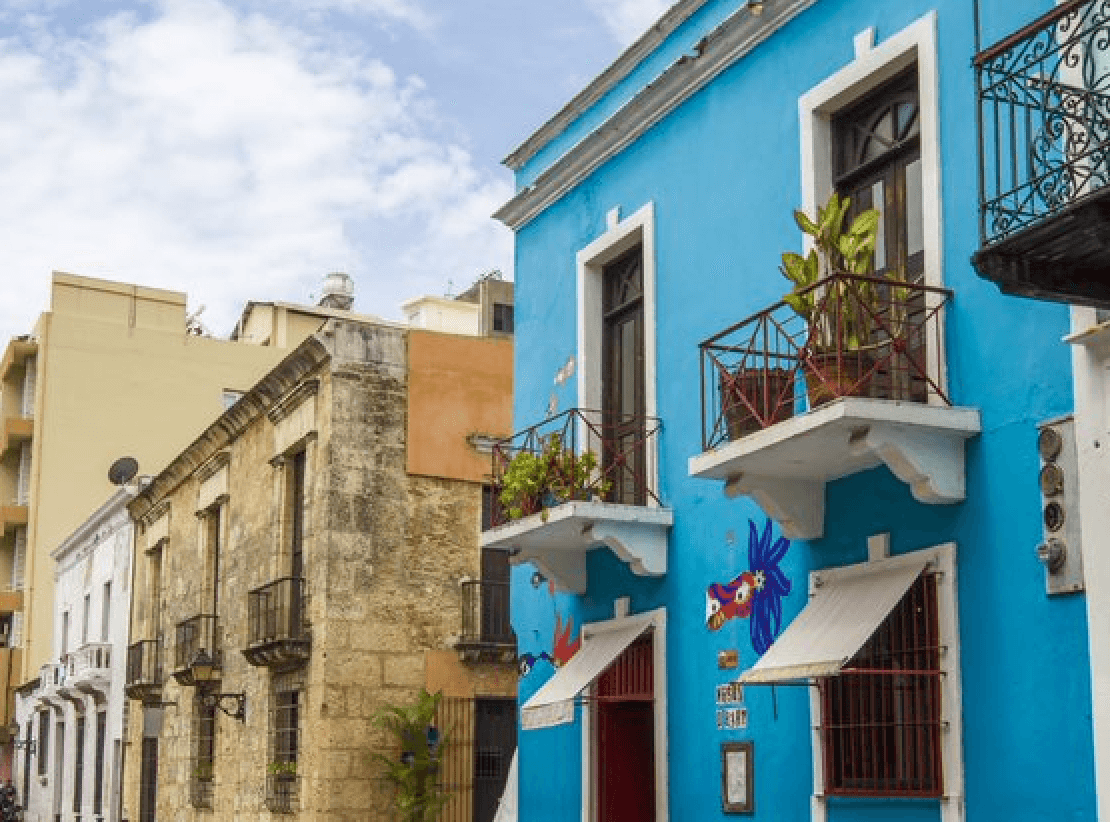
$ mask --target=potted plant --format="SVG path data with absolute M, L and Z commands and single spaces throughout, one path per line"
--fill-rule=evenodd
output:
M 807 343 L 802 348 L 811 408 L 841 396 L 867 393 L 869 376 L 873 368 L 873 318 L 880 297 L 876 283 L 857 277 L 873 275 L 873 258 L 877 241 L 880 213 L 871 208 L 856 216 L 846 229 L 844 223 L 852 201 L 848 198 L 842 198 L 834 191 L 825 206 L 819 207 L 815 221 L 799 209 L 794 212 L 795 221 L 802 231 L 812 237 L 813 247 L 806 256 L 791 252 L 783 253 L 781 271 L 794 287 L 783 299 L 808 324 Z M 823 289 L 815 286 L 830 277 Z M 847 277 L 834 278 L 837 273 Z
M 279 780 L 289 781 L 295 778 L 297 774 L 297 761 L 275 761 L 268 764 L 267 768 L 267 772 Z
M 204 762 L 196 765 L 193 772 L 193 778 L 198 781 L 211 781 L 213 778 L 213 764 L 210 762 Z
M 510 520 L 520 518 L 574 499 L 590 499 L 593 495 L 604 496 L 611 489 L 611 483 L 605 479 L 594 479 L 598 463 L 596 455 L 589 451 L 577 454 L 570 448 L 565 447 L 560 434 L 554 433 L 547 437 L 539 454 L 521 450 L 509 462 L 501 479 L 499 499 Z

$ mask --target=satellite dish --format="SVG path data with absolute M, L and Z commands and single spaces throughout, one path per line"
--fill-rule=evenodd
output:
M 108 478 L 111 483 L 116 486 L 123 486 L 130 482 L 138 473 L 139 465 L 136 459 L 128 456 L 117 459 L 111 466 L 108 473 Z

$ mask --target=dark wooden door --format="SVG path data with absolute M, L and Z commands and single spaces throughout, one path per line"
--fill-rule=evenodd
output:
M 481 637 L 483 641 L 496 642 L 508 642 L 512 635 L 509 604 L 509 555 L 507 551 L 483 547 L 481 561 Z
M 603 349 L 602 424 L 605 441 L 602 455 L 602 468 L 611 486 L 609 501 L 627 504 L 646 504 L 646 466 L 644 442 L 645 420 L 644 320 L 643 299 L 643 256 L 641 247 L 636 247 L 605 267 L 603 271 Z
M 142 740 L 142 748 L 140 768 L 140 793 L 139 822 L 155 822 L 156 816 L 158 757 L 158 738 L 144 736 Z
M 473 818 L 474 822 L 491 822 L 496 814 L 500 798 L 504 790 L 509 768 L 516 745 L 516 699 L 475 699 L 475 712 Z

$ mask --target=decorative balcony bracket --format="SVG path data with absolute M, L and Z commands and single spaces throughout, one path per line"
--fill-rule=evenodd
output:
M 562 588 L 580 594 L 587 590 L 586 554 L 593 548 L 608 546 L 635 574 L 643 576 L 662 576 L 667 571 L 667 538 L 674 519 L 672 509 L 582 501 L 572 501 L 486 531 L 482 536 L 482 546 L 510 551 L 514 563 L 531 562 Z
M 897 478 L 908 485 L 915 499 L 928 504 L 952 504 L 966 498 L 964 442 L 980 431 L 979 410 L 861 398 L 843 398 L 689 459 L 690 476 L 724 481 L 726 495 L 749 495 L 778 523 L 789 538 L 816 539 L 824 535 L 825 483 L 885 464 Z

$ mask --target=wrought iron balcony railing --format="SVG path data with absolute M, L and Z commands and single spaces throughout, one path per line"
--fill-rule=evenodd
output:
M 210 658 L 216 670 L 222 668 L 222 659 L 218 633 L 218 621 L 215 615 L 198 615 L 177 624 L 175 632 L 174 677 L 180 685 L 193 685 L 191 667 L 198 654 L 203 650 Z
M 494 493 L 490 527 L 572 500 L 592 500 L 641 506 L 660 503 L 650 477 L 661 424 L 659 418 L 571 408 L 494 445 L 492 470 Z M 506 502 L 503 492 L 519 491 L 511 504 Z M 522 472 L 522 457 L 531 462 L 531 467 Z
M 126 692 L 131 699 L 146 699 L 154 695 L 160 690 L 163 679 L 162 656 L 162 640 L 142 640 L 128 646 L 126 676 Z
M 311 643 L 306 617 L 306 587 L 304 579 L 299 577 L 284 577 L 248 592 L 248 647 L 242 651 L 250 664 L 281 668 L 293 667 L 307 660 Z
M 996 243 L 1061 212 L 1110 181 L 1110 6 L 1102 0 L 1071 0 L 975 57 L 979 105 L 980 234 L 983 247 Z
M 498 582 L 483 580 L 467 580 L 462 583 L 462 631 L 459 646 L 486 646 L 515 647 L 516 639 L 510 620 L 510 587 L 508 582 Z
M 936 375 L 942 349 L 940 313 L 951 291 L 901 281 L 836 273 L 800 293 L 811 306 L 809 322 L 782 300 L 701 343 L 702 441 L 704 452 L 841 397 L 866 397 L 924 403 L 934 401 L 951 404 Z

